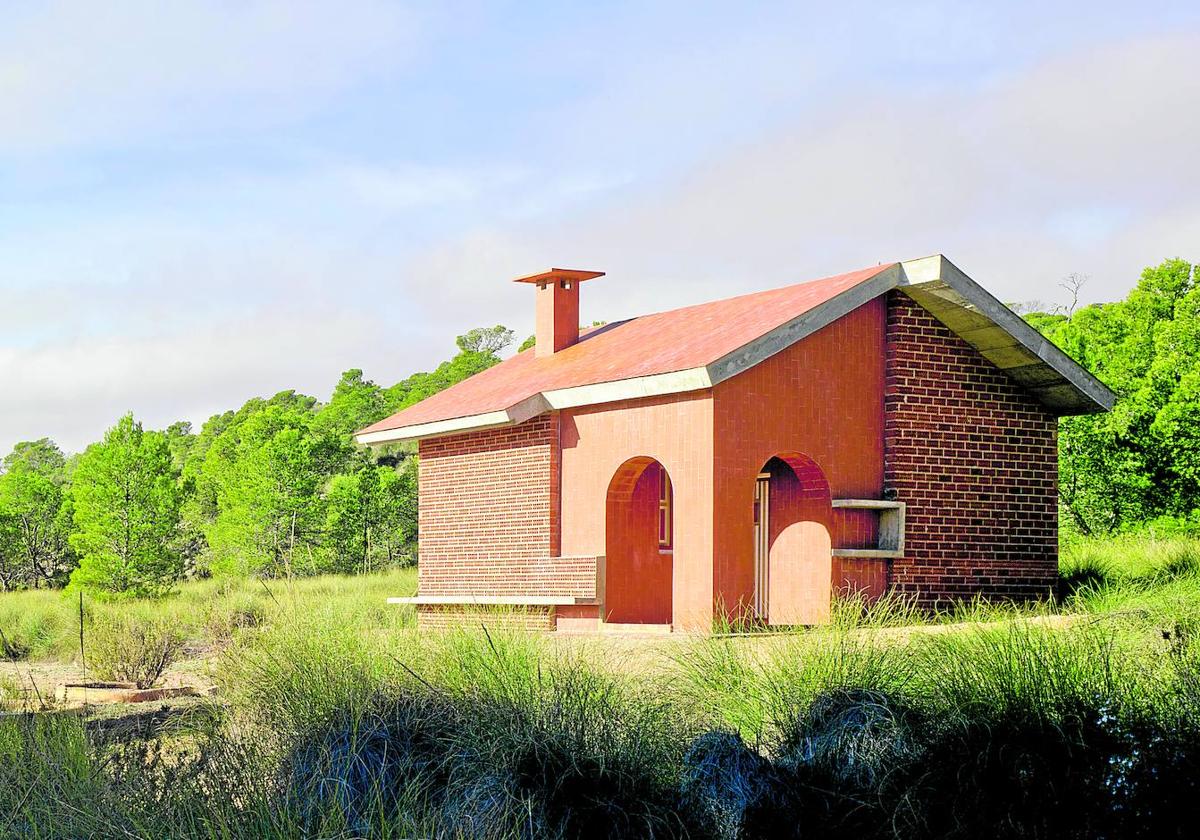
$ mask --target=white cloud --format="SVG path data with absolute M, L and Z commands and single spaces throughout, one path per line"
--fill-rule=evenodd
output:
M 200 423 L 213 413 L 236 407 L 245 399 L 294 388 L 325 399 L 342 369 L 386 351 L 390 343 L 380 320 L 356 311 L 250 311 L 238 319 L 177 333 L 167 330 L 146 334 L 66 341 L 30 348 L 0 348 L 0 369 L 8 397 L 0 421 L 0 440 L 7 442 L 49 435 L 70 451 L 82 448 L 125 411 L 132 410 L 152 427 L 162 427 L 180 418 Z
M 970 93 L 901 95 L 865 89 L 749 144 L 712 157 L 668 184 L 627 191 L 599 211 L 581 213 L 560 224 L 491 232 L 493 238 L 504 236 L 512 253 L 551 253 L 563 261 L 609 270 L 613 277 L 589 287 L 589 304 L 611 317 L 792 282 L 842 270 L 942 251 L 1007 300 L 1041 297 L 1072 270 L 1093 275 L 1089 298 L 1120 298 L 1143 267 L 1196 245 L 1195 220 L 1200 213 L 1200 157 L 1193 151 L 1200 132 L 1200 100 L 1200 35 L 1193 33 L 1112 43 L 1061 56 Z M 453 265 L 446 246 L 440 260 Z
M 403 64 L 418 47 L 419 20 L 401 6 L 381 0 L 344 0 L 335 4 L 309 0 L 257 0 L 236 3 L 184 2 L 60 0 L 19 9 L 6 7 L 0 41 L 0 149 L 45 151 L 49 147 L 171 137 L 189 139 L 198 134 L 217 138 L 232 125 L 312 112 L 335 93 Z

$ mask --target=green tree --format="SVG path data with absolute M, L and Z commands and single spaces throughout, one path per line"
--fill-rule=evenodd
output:
M 389 407 L 384 390 L 373 382 L 364 379 L 362 369 L 352 369 L 343 373 L 328 403 L 321 407 L 317 416 L 317 428 L 346 437 L 348 445 L 353 433 L 388 415 Z M 348 446 L 347 455 L 352 451 Z
M 16 519 L 0 508 L 0 592 L 9 591 L 17 588 L 28 580 L 28 570 L 23 553 L 21 552 Z
M 0 465 L 0 473 L 22 468 L 34 471 L 47 476 L 61 475 L 66 464 L 65 456 L 59 447 L 50 438 L 42 438 L 34 441 L 25 441 L 17 443 Z
M 196 515 L 196 476 L 191 467 L 195 459 L 193 454 L 199 441 L 199 436 L 195 434 L 191 421 L 176 421 L 163 431 L 171 456 L 172 466 L 178 477 L 181 501 L 179 534 L 176 541 L 185 573 L 190 574 L 195 572 L 198 560 L 207 545 Z
M 364 462 L 355 473 L 336 475 L 330 484 L 326 525 L 326 549 L 330 556 L 328 567 L 341 573 L 367 572 L 400 564 L 410 559 L 412 544 L 416 536 L 416 465 L 414 459 L 408 459 L 399 469 Z
M 215 513 L 203 526 L 211 553 L 210 568 L 217 573 L 279 575 L 315 570 L 314 548 L 318 547 L 324 522 L 323 489 L 335 465 L 341 461 L 346 443 L 338 436 L 317 428 L 312 400 L 276 399 L 226 427 L 209 448 L 202 471 L 204 491 L 212 493 Z
M 1065 418 L 1060 422 L 1060 496 L 1067 523 L 1085 533 L 1111 533 L 1159 516 L 1180 517 L 1192 515 L 1200 506 L 1200 319 L 1200 297 L 1195 268 L 1185 261 L 1174 259 L 1144 270 L 1138 284 L 1122 302 L 1090 306 L 1067 315 L 1030 314 L 1028 320 L 1117 393 L 1119 402 L 1111 413 Z
M 463 335 L 456 337 L 456 344 L 461 352 L 490 354 L 497 355 L 512 343 L 514 336 L 514 331 L 501 325 L 488 328 L 482 327 L 473 328 Z
M 6 573 L 1 573 L 10 580 L 10 585 L 18 582 L 33 586 L 58 583 L 69 572 L 72 556 L 67 543 L 69 528 L 62 516 L 65 494 L 63 490 L 65 459 L 60 449 L 49 439 L 19 443 L 3 461 L 4 471 L 0 475 L 0 517 L 5 523 L 0 532 L 0 551 L 5 557 Z
M 169 425 L 163 433 L 167 440 L 169 450 L 171 454 L 173 465 L 177 473 L 181 473 L 198 438 L 193 432 L 192 422 L 187 421 L 178 421 Z
M 141 596 L 164 594 L 178 581 L 184 568 L 175 543 L 178 534 L 180 494 L 168 441 L 162 433 L 147 431 L 128 413 L 106 432 L 102 442 L 89 446 L 79 459 L 73 475 L 72 494 L 75 531 L 71 536 L 71 545 L 80 556 L 80 565 L 71 575 L 71 585 L 111 594 Z

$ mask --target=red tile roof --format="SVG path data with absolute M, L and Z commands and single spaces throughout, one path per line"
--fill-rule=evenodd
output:
M 532 348 L 360 431 L 361 435 L 508 409 L 542 392 L 674 372 L 706 366 L 889 268 L 887 264 L 818 280 L 644 316 L 610 324 L 582 333 L 578 343 L 550 356 L 537 358 Z

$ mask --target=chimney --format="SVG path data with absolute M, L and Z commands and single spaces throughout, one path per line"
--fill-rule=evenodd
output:
M 519 278 L 513 282 L 536 284 L 536 335 L 535 355 L 539 357 L 550 356 L 576 343 L 579 337 L 579 284 L 585 280 L 603 276 L 604 272 L 556 268 L 544 272 Z

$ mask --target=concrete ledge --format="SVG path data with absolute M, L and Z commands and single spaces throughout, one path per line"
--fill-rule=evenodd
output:
M 897 509 L 901 508 L 905 504 L 897 501 L 866 499 L 835 499 L 831 501 L 832 508 L 862 509 L 876 509 L 880 510 Z
M 600 622 L 599 629 L 601 633 L 626 634 L 644 634 L 663 635 L 672 633 L 672 624 L 649 624 Z
M 857 558 L 897 559 L 905 557 L 906 503 L 900 501 L 871 499 L 835 499 L 831 502 L 833 509 L 850 510 L 868 510 L 878 513 L 878 542 L 876 548 L 836 548 L 832 550 L 832 557 Z
M 592 605 L 599 603 L 593 598 L 581 598 L 570 596 L 505 596 L 463 595 L 420 595 L 405 597 L 389 597 L 386 603 L 393 604 L 424 605 L 467 605 L 551 606 Z
M 842 548 L 838 549 L 832 549 L 832 556 L 845 558 L 882 559 L 899 559 L 905 556 L 903 551 L 884 549 L 871 549 Z

